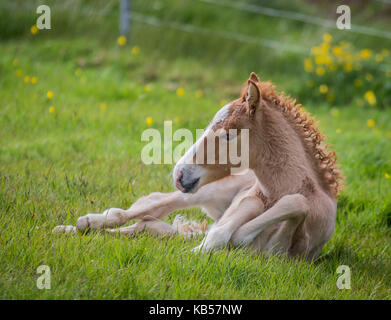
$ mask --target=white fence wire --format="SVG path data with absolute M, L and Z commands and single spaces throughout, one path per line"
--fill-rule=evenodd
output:
M 321 26 L 325 28 L 336 28 L 336 21 L 308 15 L 297 12 L 277 9 L 273 8 L 256 5 L 248 4 L 240 2 L 236 2 L 223 0 L 215 1 L 217 0 L 199 0 L 199 1 L 210 4 L 228 7 L 240 10 L 273 17 L 287 19 L 301 22 L 316 25 Z M 384 31 L 365 26 L 358 25 L 352 24 L 349 32 L 379 37 L 387 39 L 391 39 L 391 32 Z
M 135 12 L 133 10 L 132 16 L 134 21 L 142 22 L 147 24 L 161 27 L 162 26 L 190 33 L 216 36 L 221 38 L 234 40 L 242 42 L 264 46 L 270 48 L 277 49 L 283 51 L 289 51 L 303 54 L 308 53 L 308 49 L 301 46 L 290 44 L 283 43 L 279 41 L 275 40 L 267 39 L 245 35 L 240 33 L 236 33 L 224 31 L 219 31 L 208 28 L 196 26 L 191 24 L 180 24 L 182 23 L 164 21 L 152 16 L 145 15 L 141 13 Z

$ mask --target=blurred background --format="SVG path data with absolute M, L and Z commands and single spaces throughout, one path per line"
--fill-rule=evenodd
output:
M 63 61 L 69 61 L 72 51 L 77 58 L 75 62 L 80 68 L 97 68 L 107 62 L 109 53 L 117 46 L 126 46 L 128 55 L 148 54 L 148 66 L 143 65 L 143 75 L 139 80 L 149 84 L 162 77 L 176 83 L 175 75 L 167 76 L 167 70 L 156 66 L 154 61 L 175 60 L 192 58 L 208 67 L 206 72 L 218 72 L 223 83 L 222 96 L 237 94 L 237 89 L 232 89 L 238 80 L 243 80 L 249 72 L 256 71 L 265 79 L 272 79 L 293 95 L 303 100 L 342 105 L 354 103 L 361 106 L 366 104 L 383 108 L 390 105 L 391 87 L 391 1 L 386 0 L 358 1 L 346 1 L 342 4 L 350 5 L 352 30 L 338 30 L 336 26 L 338 1 L 312 1 L 212 0 L 183 1 L 179 0 L 129 0 L 129 28 L 120 31 L 120 0 L 21 1 L 4 1 L 0 5 L 0 36 L 2 41 L 12 41 L 18 39 L 29 41 L 57 39 L 72 40 L 73 48 L 63 47 L 58 51 L 53 43 L 40 54 L 44 56 L 55 55 Z M 35 11 L 38 5 L 45 3 L 51 8 L 52 30 L 38 30 L 35 26 L 38 15 Z M 195 84 L 205 90 L 210 85 L 203 69 L 201 76 L 195 69 L 193 75 L 185 76 L 187 84 Z M 128 58 L 120 65 L 123 72 L 130 72 L 135 76 L 141 68 L 133 59 Z

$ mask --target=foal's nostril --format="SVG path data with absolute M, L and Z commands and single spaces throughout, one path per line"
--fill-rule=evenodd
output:
M 183 184 L 182 185 L 183 181 L 183 173 L 184 172 L 180 171 L 177 176 L 176 178 L 175 185 L 179 190 L 184 191 Z
M 175 184 L 176 188 L 185 193 L 191 192 L 199 182 L 200 178 L 191 178 L 191 174 L 189 177 L 189 173 L 184 171 L 180 170 L 175 179 Z
M 184 189 L 184 191 L 182 192 L 188 193 L 186 192 L 191 192 L 195 187 L 198 183 L 200 179 L 201 178 L 196 178 L 191 181 L 184 184 L 182 182 L 182 185 Z

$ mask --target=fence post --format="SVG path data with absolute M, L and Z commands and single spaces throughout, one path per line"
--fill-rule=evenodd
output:
M 131 0 L 120 0 L 120 26 L 119 24 L 120 34 L 123 35 L 127 35 L 129 31 L 131 14 L 130 8 L 130 4 Z

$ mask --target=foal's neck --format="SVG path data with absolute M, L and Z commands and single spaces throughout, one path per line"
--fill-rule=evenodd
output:
M 310 175 L 311 170 L 309 162 L 301 140 L 297 133 L 279 111 L 275 110 L 266 110 L 258 119 L 258 128 L 254 138 L 257 139 L 258 152 L 252 168 L 262 185 L 266 190 L 268 196 L 275 199 L 278 199 L 287 194 L 297 193 L 301 186 L 304 179 Z

